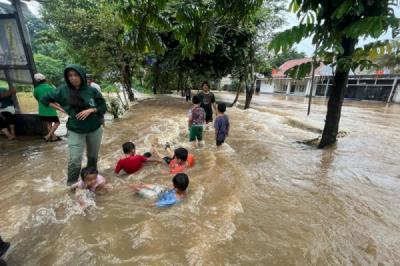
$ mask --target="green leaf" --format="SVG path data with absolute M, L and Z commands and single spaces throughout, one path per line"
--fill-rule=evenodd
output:
M 335 18 L 339 20 L 340 19 L 349 12 L 350 9 L 354 1 L 348 0 L 344 2 L 332 13 L 331 18 Z
M 295 26 L 283 32 L 277 34 L 270 43 L 268 47 L 269 50 L 273 50 L 277 53 L 281 50 L 286 51 L 296 43 L 298 43 L 303 39 L 309 37 L 312 33 L 314 26 L 310 24 L 300 24 L 302 25 Z
M 288 7 L 289 12 L 296 13 L 298 12 L 296 11 L 298 11 L 300 7 L 296 0 L 292 0 L 292 1 L 289 6 L 289 9 Z
M 311 75 L 312 68 L 313 62 L 309 61 L 311 62 L 304 63 L 296 66 L 292 68 L 285 71 L 285 74 L 294 79 L 302 79 L 307 76 Z M 317 67 L 319 64 L 319 62 L 315 62 L 313 67 Z
M 343 30 L 343 34 L 350 38 L 358 38 L 362 36 L 370 36 L 374 38 L 378 38 L 381 34 L 385 32 L 387 27 L 387 23 L 384 16 L 374 16 L 372 17 L 368 17 L 357 20 L 348 26 Z
M 377 58 L 378 54 L 376 50 L 377 49 L 371 49 L 369 52 L 369 57 L 371 60 L 375 60 Z

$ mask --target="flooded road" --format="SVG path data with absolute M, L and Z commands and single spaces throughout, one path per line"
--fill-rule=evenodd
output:
M 65 142 L 51 143 L 26 139 L 10 142 L 0 139 L 0 235 L 13 243 L 6 260 L 10 265 L 400 265 L 400 105 L 387 106 L 381 103 L 346 102 L 342 113 L 341 130 L 347 132 L 334 148 L 326 150 L 317 150 L 296 142 L 318 137 L 327 110 L 322 99 L 316 99 L 310 118 L 306 117 L 307 104 L 304 98 L 287 98 L 283 96 L 254 96 L 254 108 L 245 111 L 235 107 L 227 110 L 233 128 L 224 148 L 218 152 L 214 146 L 213 132 L 207 132 L 205 147 L 193 151 L 197 160 L 196 166 L 187 172 L 190 178 L 189 195 L 183 204 L 169 209 L 154 209 L 149 207 L 149 202 L 133 195 L 113 173 L 113 167 L 122 153 L 120 145 L 129 139 L 135 142 L 140 153 L 148 150 L 153 143 L 161 147 L 167 141 L 188 146 L 186 114 L 189 107 L 182 99 L 164 96 L 144 101 L 134 106 L 124 118 L 106 126 L 100 154 L 99 169 L 113 188 L 107 195 L 96 196 L 96 206 L 86 213 L 80 211 L 72 194 L 65 191 L 67 147 Z M 147 166 L 138 173 L 122 178 L 132 183 L 140 181 L 169 184 L 172 177 L 161 173 L 163 166 Z M 229 101 L 234 95 L 217 93 L 217 98 Z

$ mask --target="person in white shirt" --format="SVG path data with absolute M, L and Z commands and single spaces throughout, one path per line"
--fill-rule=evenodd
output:
M 92 75 L 88 74 L 87 74 L 86 78 L 87 77 L 88 84 L 89 86 L 94 88 L 101 93 L 101 89 L 100 85 L 94 82 Z

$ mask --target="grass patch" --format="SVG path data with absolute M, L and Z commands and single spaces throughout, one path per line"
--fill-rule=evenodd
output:
M 8 83 L 6 81 L 0 80 L 0 87 L 4 88 L 8 88 Z
M 24 113 L 37 113 L 38 109 L 38 104 L 32 93 L 26 92 L 19 92 L 18 91 L 17 96 L 21 109 L 21 111 Z

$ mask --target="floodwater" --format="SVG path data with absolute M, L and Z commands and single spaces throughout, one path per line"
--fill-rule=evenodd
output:
M 180 99 L 164 96 L 146 100 L 134 106 L 124 118 L 109 124 L 105 130 L 100 154 L 99 169 L 113 188 L 108 194 L 96 196 L 96 203 L 84 214 L 77 207 L 73 194 L 66 191 L 63 178 L 66 174 L 67 147 L 65 142 L 51 143 L 26 139 L 10 142 L 0 139 L 0 235 L 13 243 L 5 259 L 11 265 L 399 265 L 400 261 L 400 133 L 400 106 L 378 103 L 346 102 L 342 113 L 341 130 L 346 132 L 335 147 L 325 150 L 318 150 L 297 142 L 317 137 L 322 127 L 326 109 L 323 100 L 317 99 L 312 107 L 312 116 L 306 118 L 306 99 L 264 95 L 254 97 L 254 108 L 245 111 L 235 107 L 227 110 L 232 126 L 231 134 L 224 148 L 218 151 L 214 146 L 213 132 L 207 133 L 205 147 L 192 151 L 198 160 L 196 166 L 187 172 L 190 177 L 189 195 L 183 204 L 167 209 L 156 209 L 149 207 L 150 202 L 133 195 L 113 173 L 113 168 L 121 153 L 120 144 L 132 139 L 142 153 L 155 143 L 161 148 L 166 141 L 188 147 L 185 115 L 189 106 Z M 154 182 L 169 185 L 171 177 L 162 173 L 163 167 L 159 165 L 149 165 L 136 174 L 120 178 L 133 182 Z M 217 98 L 230 100 L 234 95 L 218 94 Z

